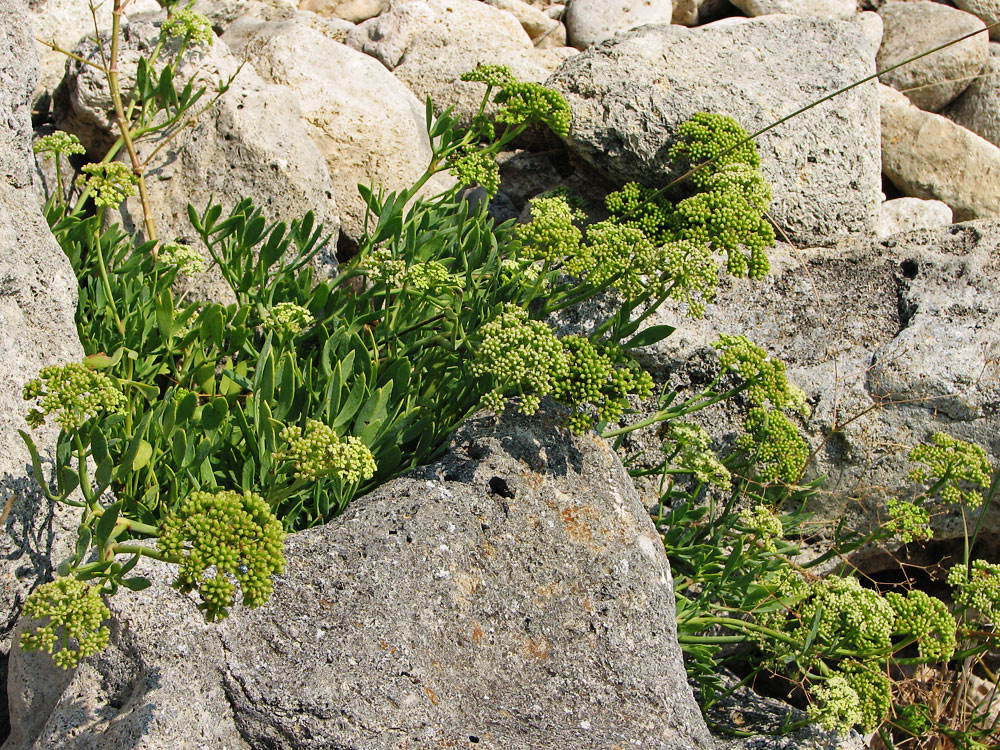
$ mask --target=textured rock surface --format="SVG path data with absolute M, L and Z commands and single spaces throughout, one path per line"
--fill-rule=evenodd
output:
M 982 20 L 985 24 L 990 25 L 1000 22 L 1000 2 L 997 0 L 954 0 L 955 5 L 960 9 L 972 13 Z M 1000 39 L 1000 27 L 990 29 L 990 37 L 994 39 Z
M 851 18 L 857 11 L 857 0 L 730 0 L 732 4 L 751 17 L 780 13 L 804 16 L 812 16 L 841 19 Z
M 0 519 L 0 654 L 8 651 L 13 625 L 27 592 L 46 579 L 53 565 L 68 554 L 67 531 L 75 528 L 71 513 L 60 511 L 54 515 L 31 477 L 29 454 L 16 430 L 29 431 L 43 455 L 52 454 L 58 429 L 54 424 L 31 431 L 24 421 L 23 387 L 43 366 L 79 360 L 83 354 L 75 329 L 76 285 L 70 264 L 53 238 L 39 210 L 32 183 L 30 105 L 39 69 L 25 1 L 0 0 Z M 0 659 L 0 701 L 6 681 L 6 659 Z M 0 720 L 0 735 L 6 730 Z
M 517 19 L 536 47 L 551 47 L 564 46 L 567 40 L 565 28 L 560 21 L 551 17 L 541 10 L 521 0 L 482 0 L 487 4 L 510 13 Z
M 1000 148 L 942 116 L 926 112 L 911 104 L 904 95 L 886 86 L 881 86 L 882 164 L 885 175 L 907 196 L 941 200 L 952 208 L 956 220 L 1000 216 Z
M 734 10 L 727 0 L 674 0 L 674 8 L 672 23 L 692 26 L 701 23 L 705 23 L 718 16 Z
M 986 27 L 976 16 L 927 0 L 907 1 L 893 0 L 878 10 L 884 24 L 882 45 L 877 58 L 878 69 L 883 70 L 915 55 Z M 980 71 L 989 56 L 988 34 L 982 33 L 879 76 L 881 82 L 906 93 L 912 102 L 922 109 L 935 112 L 941 110 L 957 97 Z
M 141 596 L 116 596 L 111 651 L 79 668 L 51 711 L 27 703 L 15 722 L 48 713 L 35 742 L 7 748 L 42 747 L 58 736 L 61 748 L 304 748 L 335 747 L 382 750 L 410 747 L 614 748 L 631 747 L 700 750 L 714 747 L 686 682 L 675 637 L 670 573 L 660 542 L 619 460 L 603 440 L 569 437 L 550 413 L 530 419 L 477 417 L 464 424 L 443 460 L 360 499 L 341 518 L 288 539 L 288 564 L 270 603 L 256 611 L 236 611 L 215 630 L 200 623 L 192 600 L 163 585 L 164 569 L 151 566 L 158 582 Z M 17 652 L 15 690 L 30 696 L 47 673 L 31 663 L 38 657 Z M 110 696 L 118 694 L 117 708 L 106 706 Z
M 378 59 L 414 92 L 420 102 L 431 96 L 438 113 L 454 105 L 454 114 L 464 122 L 469 122 L 478 109 L 484 90 L 481 84 L 460 81 L 460 76 L 480 63 L 505 64 L 521 80 L 543 82 L 573 50 L 562 48 L 536 50 L 530 37 L 512 15 L 477 0 L 407 0 L 394 5 L 389 12 L 359 25 L 348 37 L 349 45 Z
M 978 77 L 973 81 L 961 96 L 942 112 L 946 117 L 981 136 L 995 145 L 1000 146 L 1000 57 L 990 57 L 986 62 Z
M 376 16 L 385 11 L 389 4 L 389 0 L 301 0 L 298 7 L 303 10 L 309 10 L 325 17 L 334 17 L 357 23 Z
M 686 319 L 680 309 L 661 308 L 656 322 L 677 325 L 677 332 L 644 357 L 661 379 L 673 378 L 680 382 L 702 376 L 713 368 L 714 355 L 706 347 L 720 332 L 744 334 L 787 362 L 790 380 L 806 390 L 813 412 L 804 427 L 814 448 L 820 448 L 808 476 L 828 475 L 817 509 L 825 516 L 878 514 L 884 499 L 912 492 L 905 452 L 937 430 L 983 445 L 995 463 L 1000 455 L 1000 303 L 994 291 L 1000 266 L 1000 222 L 976 222 L 897 235 L 889 239 L 828 250 L 793 251 L 785 245 L 771 252 L 773 273 L 759 283 L 729 280 L 701 322 Z M 707 428 L 722 442 L 733 439 L 741 413 L 722 411 L 702 414 Z M 947 515 L 936 519 L 943 538 L 960 532 L 961 521 Z M 991 535 L 1000 531 L 1000 513 L 994 509 L 986 525 Z
M 935 200 L 924 200 L 916 198 L 898 198 L 882 203 L 878 236 L 885 237 L 918 229 L 928 229 L 953 224 L 953 213 L 945 203 Z
M 426 130 L 425 109 L 409 89 L 374 59 L 298 24 L 285 22 L 265 25 L 252 43 L 254 67 L 266 81 L 286 87 L 296 98 L 306 130 L 323 156 L 333 185 L 335 201 L 341 212 L 342 230 L 354 242 L 362 235 L 367 207 L 358 191 L 358 185 L 382 184 L 386 190 L 396 191 L 409 187 L 423 174 L 433 156 Z M 433 195 L 453 181 L 446 175 L 439 175 L 429 183 L 427 190 Z
M 690 30 L 679 26 L 641 28 L 566 61 L 548 83 L 567 95 L 574 117 L 568 144 L 571 151 L 613 182 L 635 181 L 663 185 L 678 174 L 669 172 L 667 155 L 679 123 L 700 110 L 731 115 L 752 133 L 827 93 L 875 72 L 870 42 L 855 26 L 841 21 L 774 16 Z M 775 200 L 769 213 L 793 241 L 811 245 L 831 244 L 851 234 L 873 234 L 880 201 L 880 168 L 877 150 L 877 91 L 874 82 L 857 88 L 794 119 L 757 139 L 765 174 L 773 184 Z M 769 72 L 765 77 L 758 73 L 765 60 Z
M 328 250 L 332 255 L 339 223 L 332 185 L 322 156 L 301 123 L 295 94 L 281 86 L 265 83 L 250 65 L 243 65 L 231 86 L 215 108 L 183 132 L 156 155 L 146 171 L 152 207 L 160 239 L 190 238 L 192 232 L 186 210 L 188 202 L 203 211 L 211 196 L 227 210 L 241 198 L 250 197 L 269 218 L 288 221 L 312 210 L 334 239 Z M 54 99 L 58 125 L 79 135 L 89 147 L 99 150 L 109 143 L 109 113 L 105 107 L 110 95 L 97 71 L 76 62 Z M 178 71 L 181 84 L 192 74 L 210 86 L 235 74 L 240 62 L 218 38 L 210 48 L 195 48 Z M 135 62 L 141 50 L 152 44 L 158 31 L 151 22 L 131 24 L 123 60 Z M 125 203 L 125 224 L 141 225 L 141 207 L 135 197 Z M 208 274 L 196 282 L 199 293 L 215 297 L 219 287 Z M 149 142 L 138 146 L 142 159 L 153 151 L 156 145 Z M 98 54 L 92 45 L 80 50 L 89 56 Z
M 673 14 L 673 0 L 620 0 L 616 2 L 608 2 L 604 0 L 573 0 L 567 7 L 565 19 L 569 41 L 571 45 L 580 49 L 585 49 L 608 39 L 618 33 L 646 24 L 670 24 Z

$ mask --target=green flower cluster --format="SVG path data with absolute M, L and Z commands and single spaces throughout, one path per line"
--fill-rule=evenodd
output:
M 760 541 L 764 549 L 772 553 L 777 553 L 777 542 L 783 538 L 784 530 L 781 520 L 772 508 L 760 502 L 751 509 L 744 509 L 739 514 L 739 522 Z
M 587 233 L 588 242 L 580 247 L 577 254 L 566 259 L 566 271 L 585 280 L 595 287 L 607 285 L 619 291 L 627 299 L 638 299 L 648 291 L 654 299 L 667 293 L 670 280 L 663 276 L 664 256 L 662 249 L 655 246 L 641 230 L 607 221 L 596 223 L 590 226 Z
M 518 81 L 507 66 L 497 65 L 479 65 L 476 69 L 461 76 L 461 80 L 480 82 L 499 90 L 492 101 L 504 105 L 496 116 L 497 121 L 512 125 L 531 124 L 536 123 L 545 125 L 558 135 L 568 136 L 571 119 L 569 105 L 561 94 L 538 83 Z
M 209 622 L 226 617 L 234 602 L 235 590 L 234 579 L 240 584 L 243 604 L 248 607 L 256 607 L 268 600 L 273 590 L 272 576 L 283 571 L 285 562 L 283 550 L 285 531 L 266 502 L 256 494 L 224 490 L 215 493 L 193 492 L 159 524 L 158 548 L 181 568 L 174 586 L 184 593 L 198 589 L 202 602 L 199 606 Z
M 117 207 L 128 197 L 135 194 L 136 176 L 128 166 L 121 162 L 90 163 L 83 166 L 76 182 L 78 188 L 82 190 L 91 190 L 95 205 L 103 207 Z
M 42 585 L 27 597 L 24 607 L 24 614 L 37 621 L 47 617 L 49 622 L 32 630 L 26 630 L 21 634 L 20 645 L 26 651 L 44 651 L 52 655 L 54 663 L 64 669 L 75 668 L 81 659 L 100 652 L 107 646 L 110 634 L 108 628 L 101 623 L 111 615 L 97 588 L 71 577 L 62 577 Z M 61 648 L 53 654 L 57 642 Z
M 917 483 L 933 484 L 932 491 L 936 491 L 945 503 L 965 503 L 971 508 L 977 508 L 983 501 L 981 490 L 988 488 L 993 468 L 984 451 L 980 446 L 955 438 L 943 433 L 935 433 L 931 438 L 931 443 L 923 443 L 915 447 L 909 454 L 909 459 L 923 465 L 910 471 L 910 478 Z
M 653 378 L 617 347 L 603 344 L 595 344 L 585 337 L 570 335 L 558 340 L 568 358 L 568 377 L 556 381 L 553 396 L 558 402 L 574 407 L 574 413 L 566 423 L 572 430 L 581 433 L 593 425 L 595 416 L 598 422 L 611 421 L 621 416 L 628 404 L 627 398 L 631 393 L 643 398 L 653 394 Z
M 582 233 L 574 224 L 575 216 L 573 210 L 566 199 L 561 196 L 536 197 L 529 202 L 532 220 L 516 227 L 516 235 L 522 244 L 526 255 L 531 258 L 543 260 L 552 263 L 570 261 L 579 256 Z
M 23 396 L 25 400 L 40 398 L 39 407 L 28 411 L 27 420 L 32 427 L 44 425 L 46 416 L 54 413 L 56 422 L 66 431 L 78 428 L 88 419 L 101 413 L 120 414 L 125 412 L 127 399 L 110 377 L 93 369 L 82 363 L 70 363 L 61 367 L 53 365 L 42 368 L 37 379 L 30 380 L 24 387 Z
M 60 130 L 58 130 L 50 134 L 42 137 L 33 143 L 32 149 L 35 154 L 44 153 L 52 153 L 58 156 L 68 156 L 76 154 L 84 154 L 86 150 L 77 136 Z
M 305 308 L 297 304 L 289 302 L 282 302 L 273 306 L 268 312 L 268 316 L 263 322 L 264 327 L 272 331 L 283 332 L 293 335 L 299 334 L 314 321 L 313 315 Z
M 801 474 L 809 455 L 808 446 L 793 423 L 779 410 L 760 407 L 751 407 L 744 422 L 746 433 L 738 439 L 739 446 L 753 456 L 756 471 L 759 478 L 765 482 L 780 481 L 790 483 L 797 481 Z
M 848 732 L 853 726 L 861 724 L 863 718 L 860 698 L 848 681 L 846 676 L 838 673 L 811 688 L 815 701 L 808 706 L 807 713 L 810 721 L 820 725 L 824 730 Z
M 605 198 L 605 205 L 615 223 L 639 229 L 654 243 L 663 244 L 677 239 L 673 224 L 674 206 L 656 191 L 634 182 L 626 183 L 620 190 L 608 194 Z
M 970 567 L 960 564 L 954 566 L 949 570 L 947 581 L 953 590 L 953 600 L 958 607 L 977 610 L 982 621 L 994 625 L 1000 624 L 1000 565 L 989 563 L 983 560 L 973 560 Z
M 746 131 L 731 117 L 712 113 L 699 112 L 680 124 L 677 131 L 679 139 L 669 151 L 671 159 L 686 160 L 689 167 L 695 167 L 711 160 L 711 163 L 694 174 L 691 179 L 696 185 L 707 186 L 714 174 L 731 165 L 745 165 L 755 169 L 760 166 L 760 159 L 753 141 L 749 139 Z
M 704 244 L 689 240 L 678 240 L 661 246 L 661 264 L 663 281 L 669 281 L 669 297 L 687 304 L 689 309 L 689 315 L 694 318 L 699 318 L 704 315 L 706 303 L 711 302 L 718 284 L 718 267 L 710 249 Z
M 909 543 L 915 540 L 922 541 L 930 540 L 933 536 L 930 526 L 930 516 L 928 510 L 922 506 L 911 502 L 890 499 L 886 505 L 891 518 L 886 524 L 886 529 L 894 534 L 897 539 L 904 543 Z
M 185 37 L 195 44 L 211 44 L 214 34 L 210 20 L 204 15 L 194 11 L 189 7 L 175 12 L 162 24 L 161 31 L 166 38 L 177 37 Z
M 502 87 L 517 82 L 508 66 L 496 64 L 486 64 L 480 63 L 474 70 L 462 74 L 460 78 L 462 81 L 483 83 L 492 88 Z
M 458 280 L 450 274 L 446 267 L 440 261 L 433 260 L 425 262 L 418 263 L 408 268 L 405 275 L 405 282 L 416 291 L 427 291 L 459 286 Z
M 500 175 L 499 168 L 492 154 L 469 147 L 448 159 L 449 167 L 449 173 L 456 177 L 464 185 L 473 185 L 477 184 L 484 188 L 489 197 L 496 195 L 500 185 Z
M 286 426 L 280 433 L 280 437 L 288 444 L 286 449 L 273 454 L 274 460 L 291 462 L 297 478 L 312 480 L 327 476 L 334 476 L 349 485 L 372 478 L 377 468 L 375 460 L 369 448 L 358 438 L 353 436 L 341 437 L 330 426 L 315 420 L 307 420 L 305 431 L 297 425 Z
M 829 731 L 835 730 L 845 733 L 858 724 L 867 732 L 873 732 L 889 714 L 891 706 L 891 680 L 876 664 L 847 661 L 841 665 L 841 669 L 823 682 L 813 687 L 815 702 L 808 707 L 807 712 L 810 719 Z
M 376 284 L 380 283 L 390 288 L 396 288 L 402 285 L 406 274 L 406 264 L 404 260 L 396 259 L 388 248 L 380 248 L 373 250 L 364 265 L 364 269 L 372 282 Z
M 888 592 L 885 597 L 895 613 L 897 621 L 895 627 L 897 632 L 911 634 L 917 638 L 919 655 L 923 658 L 945 661 L 949 660 L 955 652 L 957 644 L 956 639 L 957 624 L 955 619 L 944 602 L 918 589 L 910 589 L 905 596 L 896 592 Z
M 770 357 L 766 351 L 742 335 L 734 335 L 722 334 L 711 346 L 719 352 L 720 364 L 723 370 L 734 372 L 748 384 L 747 395 L 754 405 L 762 406 L 768 403 L 775 408 L 791 410 L 806 415 L 807 411 L 804 392 L 796 386 L 788 383 L 784 361 Z
M 205 270 L 205 261 L 192 247 L 176 242 L 168 242 L 162 244 L 159 248 L 157 260 L 163 264 L 176 266 L 181 273 L 190 276 L 198 274 Z
M 696 424 L 671 422 L 665 427 L 663 452 L 668 455 L 676 454 L 672 460 L 673 464 L 682 470 L 693 474 L 697 481 L 717 486 L 725 489 L 731 485 L 731 473 L 721 462 L 711 446 L 712 440 L 708 432 Z

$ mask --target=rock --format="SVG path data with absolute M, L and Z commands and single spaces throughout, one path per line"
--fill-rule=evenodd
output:
M 242 198 L 251 198 L 270 220 L 292 221 L 311 210 L 332 236 L 323 263 L 332 264 L 339 223 L 333 188 L 321 154 L 302 126 L 295 94 L 282 86 L 265 83 L 250 65 L 241 65 L 221 40 L 215 39 L 211 47 L 193 49 L 177 72 L 180 87 L 193 74 L 210 87 L 240 71 L 215 107 L 161 150 L 147 168 L 147 183 L 158 234 L 161 239 L 190 239 L 193 231 L 186 214 L 188 202 L 201 212 L 211 197 L 228 210 Z M 110 139 L 107 86 L 94 70 L 75 61 L 55 97 L 57 125 L 77 133 L 92 152 L 103 153 Z M 153 23 L 132 23 L 123 52 L 123 78 L 129 76 L 126 60 L 134 65 L 137 57 L 155 41 L 157 30 Z M 210 298 L 225 297 L 221 279 L 206 273 L 192 282 L 199 295 Z M 137 198 L 126 201 L 123 216 L 126 226 L 141 226 L 142 212 Z M 156 148 L 154 143 L 139 144 L 140 158 L 146 158 Z M 96 49 L 91 43 L 77 50 L 85 57 L 96 57 Z
M 953 214 L 951 210 L 945 203 L 935 200 L 923 200 L 916 198 L 900 198 L 883 202 L 881 209 L 881 214 L 878 237 L 888 237 L 893 235 L 918 229 L 930 229 L 952 224 Z
M 728 11 L 733 12 L 733 8 L 727 0 L 674 0 L 674 9 L 671 23 L 692 26 L 701 24 L 719 16 Z
M 814 498 L 811 509 L 824 520 L 846 515 L 848 528 L 861 529 L 883 515 L 886 498 L 909 496 L 913 489 L 906 452 L 938 430 L 983 446 L 995 464 L 1000 456 L 1000 301 L 994 292 L 1000 267 L 1000 222 L 984 221 L 899 234 L 883 240 L 802 252 L 783 245 L 771 251 L 772 274 L 759 282 L 727 279 L 702 320 L 689 320 L 679 305 L 663 305 L 649 323 L 676 325 L 675 334 L 641 356 L 657 380 L 681 385 L 714 374 L 716 355 L 707 346 L 719 333 L 744 334 L 787 363 L 789 380 L 805 390 L 813 412 L 802 426 L 816 455 L 806 477 L 827 476 L 822 492 Z M 724 408 L 699 413 L 700 421 L 720 444 L 732 444 L 744 414 L 731 403 Z M 949 513 L 934 520 L 941 539 L 961 538 L 961 518 Z M 991 507 L 984 533 L 1000 534 L 1000 510 Z
M 558 20 L 551 17 L 541 10 L 521 0 L 482 0 L 487 4 L 510 13 L 517 19 L 536 47 L 541 46 L 545 48 L 556 46 L 564 46 L 566 42 L 566 29 Z
M 979 18 L 987 25 L 992 25 L 1000 23 L 1000 2 L 997 0 L 954 0 L 956 6 L 960 9 L 973 14 Z M 991 39 L 1000 39 L 1000 27 L 995 27 L 989 31 Z
M 274 21 L 287 20 L 294 17 L 297 12 L 297 4 L 292 0 L 197 0 L 192 8 L 210 19 L 217 34 L 221 35 L 237 20 L 246 16 L 251 16 L 266 21 Z
M 255 68 L 267 82 L 284 86 L 296 97 L 304 126 L 324 158 L 333 186 L 335 201 L 341 212 L 342 230 L 349 240 L 356 242 L 362 234 L 367 206 L 358 192 L 358 185 L 380 185 L 393 192 L 411 187 L 429 166 L 433 154 L 426 130 L 425 109 L 409 89 L 374 59 L 296 23 L 270 23 L 260 30 L 253 47 Z M 447 174 L 438 174 L 427 185 L 427 194 L 436 194 L 454 182 Z
M 358 23 L 376 16 L 385 11 L 389 4 L 389 0 L 300 0 L 298 7 L 302 10 L 312 11 L 323 17 L 333 17 L 343 19 L 354 23 Z
M 570 52 L 563 49 L 535 49 L 531 39 L 512 15 L 477 0 L 406 0 L 393 6 L 389 12 L 358 25 L 347 39 L 349 45 L 378 59 L 414 92 L 420 102 L 431 96 L 437 113 L 451 106 L 462 124 L 468 124 L 477 111 L 486 89 L 481 84 L 461 81 L 460 76 L 480 63 L 505 64 L 521 80 L 543 82 Z
M 995 145 L 1000 146 L 1000 115 L 998 109 L 1000 102 L 1000 57 L 991 56 L 986 62 L 980 74 L 969 86 L 942 114 L 952 121 L 981 136 Z
M 23 388 L 44 366 L 77 361 L 84 355 L 76 331 L 77 284 L 71 265 L 52 235 L 39 210 L 32 181 L 31 126 L 30 114 L 32 94 L 40 71 L 29 20 L 28 4 L 20 0 L 0 0 L 0 584 L 0 654 L 8 653 L 14 623 L 27 594 L 50 575 L 53 566 L 69 555 L 78 519 L 69 507 L 53 509 L 38 489 L 32 476 L 30 455 L 17 431 L 29 432 L 49 468 L 59 429 L 53 422 L 34 430 L 24 420 L 28 408 L 22 398 Z M 0 700 L 5 700 L 7 662 L 0 657 Z M 0 736 L 6 734 L 5 717 L 0 720 Z
M 904 95 L 886 86 L 881 86 L 882 158 L 884 173 L 905 196 L 940 200 L 952 207 L 956 221 L 1000 216 L 1000 148 L 942 116 L 923 111 L 912 105 Z
M 850 19 L 857 11 L 857 0 L 730 0 L 731 3 L 749 16 L 753 17 L 771 14 L 789 14 L 801 16 L 811 16 L 840 19 Z
M 909 58 L 975 31 L 985 29 L 985 25 L 973 15 L 927 0 L 908 1 L 892 0 L 878 10 L 884 24 L 882 45 L 877 57 L 877 64 L 880 72 Z M 928 111 L 937 112 L 946 106 L 965 90 L 974 76 L 979 73 L 989 56 L 987 33 L 982 33 L 879 76 L 881 82 L 904 92 L 916 106 Z
M 214 629 L 201 623 L 193 601 L 164 584 L 171 573 L 158 563 L 143 563 L 156 582 L 140 595 L 113 597 L 112 644 L 105 656 L 90 659 L 78 669 L 53 708 L 18 705 L 14 726 L 46 713 L 41 733 L 7 750 L 47 747 L 55 739 L 64 750 L 94 746 L 142 748 L 346 747 L 385 750 L 402 747 L 643 748 L 706 750 L 714 747 L 685 678 L 676 636 L 670 570 L 659 539 L 618 458 L 605 442 L 592 436 L 572 437 L 558 427 L 558 416 L 543 412 L 534 418 L 477 416 L 464 423 L 444 458 L 353 502 L 340 519 L 291 536 L 286 545 L 287 566 L 269 603 L 258 610 L 237 609 Z M 47 672 L 31 667 L 38 656 L 16 652 L 12 666 L 16 694 L 32 695 Z
M 573 0 L 568 6 L 565 18 L 569 42 L 573 46 L 582 50 L 606 40 L 618 33 L 646 24 L 670 24 L 673 14 L 673 0 L 620 0 L 616 2 L 606 2 L 606 0 Z
M 771 16 L 690 30 L 677 26 L 644 26 L 566 61 L 548 83 L 567 95 L 574 116 L 567 144 L 571 152 L 616 184 L 632 180 L 661 186 L 680 174 L 670 171 L 666 155 L 674 139 L 678 124 L 700 110 L 730 115 L 751 133 L 829 93 L 875 72 L 869 41 L 853 25 L 834 20 Z M 880 167 L 877 152 L 877 93 L 874 83 L 858 87 L 830 102 L 810 110 L 756 139 L 764 172 L 773 185 L 775 199 L 769 214 L 794 242 L 813 245 L 830 244 L 852 234 L 873 234 L 880 202 Z M 761 64 L 767 64 L 768 76 L 759 75 Z

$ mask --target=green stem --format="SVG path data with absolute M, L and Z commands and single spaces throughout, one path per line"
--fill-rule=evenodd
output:
M 138 555 L 165 562 L 177 564 L 181 561 L 174 557 L 167 555 L 159 550 L 141 545 L 125 544 L 118 544 L 116 543 L 109 548 L 113 555 L 123 554 L 134 555 Z
M 92 239 L 103 287 L 107 298 L 107 303 L 110 307 L 115 321 L 116 327 L 120 334 L 124 335 L 125 329 L 123 322 L 118 313 L 111 287 L 107 270 L 106 262 L 104 258 L 100 234 L 92 238 L 88 234 L 88 240 Z M 104 208 L 103 206 L 98 209 L 97 217 L 96 230 L 99 234 L 103 219 Z

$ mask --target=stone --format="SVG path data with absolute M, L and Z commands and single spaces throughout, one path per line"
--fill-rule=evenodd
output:
M 850 19 L 857 11 L 857 0 L 729 0 L 732 4 L 749 16 L 753 17 L 771 14 L 789 14 L 801 16 L 811 16 L 841 19 Z
M 734 10 L 727 0 L 674 0 L 672 23 L 688 26 L 693 26 L 705 23 L 712 19 Z
M 312 11 L 323 17 L 334 17 L 356 23 L 375 17 L 386 10 L 389 4 L 389 0 L 300 0 L 298 7 L 302 10 Z
M 835 90 L 874 73 L 870 42 L 853 24 L 825 19 L 772 16 L 689 29 L 678 26 L 646 26 L 567 60 L 548 83 L 566 95 L 574 115 L 567 143 L 570 152 L 616 185 L 632 180 L 662 186 L 681 174 L 672 170 L 666 155 L 674 141 L 678 124 L 702 110 L 733 116 L 749 133 L 758 130 Z M 848 236 L 873 234 L 877 220 L 881 183 L 878 153 L 877 92 L 873 81 L 802 114 L 756 139 L 764 173 L 773 185 L 775 199 L 769 213 L 792 242 L 810 245 L 830 245 Z M 759 65 L 766 64 L 769 75 L 761 76 Z
M 919 229 L 929 229 L 953 224 L 953 211 L 944 203 L 940 201 L 905 197 L 886 201 L 881 205 L 881 214 L 878 237 L 886 237 Z
M 986 24 L 991 26 L 1000 23 L 1000 1 L 996 0 L 954 0 L 955 5 L 960 9 L 971 13 L 979 18 Z M 1000 26 L 995 26 L 989 31 L 991 39 L 1000 39 Z
M 333 255 L 340 223 L 332 184 L 322 156 L 301 123 L 296 95 L 283 86 L 265 83 L 249 63 L 241 65 L 223 41 L 215 39 L 209 48 L 194 48 L 179 68 L 177 82 L 181 87 L 192 74 L 209 87 L 236 74 L 230 87 L 214 107 L 157 153 L 147 169 L 147 185 L 159 239 L 191 241 L 193 232 L 186 213 L 189 203 L 202 212 L 212 197 L 226 212 L 242 198 L 251 198 L 270 220 L 290 222 L 311 210 L 332 236 L 321 264 L 336 264 Z M 79 135 L 91 152 L 103 153 L 111 139 L 107 86 L 99 74 L 84 64 L 75 61 L 54 99 L 57 126 Z M 131 23 L 122 52 L 123 79 L 127 80 L 129 63 L 134 66 L 139 56 L 152 45 L 158 32 L 154 23 Z M 192 288 L 202 298 L 223 299 L 226 293 L 220 277 L 205 273 L 191 280 Z M 122 219 L 126 227 L 143 225 L 140 201 L 132 197 L 124 205 Z M 140 158 L 146 158 L 156 149 L 155 143 L 139 143 Z M 78 49 L 85 58 L 98 54 L 92 43 Z
M 461 81 L 460 76 L 476 67 L 478 63 L 507 65 L 519 80 L 543 82 L 572 51 L 565 48 L 535 49 L 531 39 L 512 15 L 477 0 L 405 0 L 394 5 L 389 12 L 358 25 L 347 39 L 349 45 L 378 59 L 414 92 L 420 102 L 431 96 L 437 114 L 452 106 L 459 123 L 469 124 L 479 108 L 485 89 L 482 84 Z
M 333 186 L 335 202 L 339 209 L 345 238 L 356 243 L 363 233 L 367 207 L 358 190 L 358 185 L 380 185 L 391 192 L 410 188 L 428 167 L 434 154 L 426 131 L 425 108 L 409 89 L 375 59 L 299 24 L 285 22 L 267 24 L 253 40 L 253 65 L 268 83 L 279 84 L 295 95 L 305 129 L 324 158 Z M 434 194 L 450 186 L 454 180 L 445 173 L 432 177 L 424 192 Z
M 758 282 L 727 278 L 702 320 L 690 320 L 680 304 L 664 304 L 649 322 L 677 326 L 674 335 L 639 355 L 657 381 L 687 388 L 714 376 L 716 355 L 708 346 L 721 333 L 746 335 L 787 364 L 789 381 L 805 389 L 811 413 L 801 426 L 815 454 L 805 479 L 827 476 L 821 492 L 810 503 L 819 520 L 845 517 L 848 528 L 863 529 L 884 515 L 887 498 L 911 496 L 908 450 L 938 430 L 981 445 L 996 465 L 1000 452 L 1000 306 L 995 290 L 1000 264 L 1000 221 L 980 221 L 893 235 L 889 238 L 801 252 L 783 244 L 770 251 L 772 274 Z M 733 444 L 745 414 L 732 403 L 696 415 L 721 446 Z M 953 512 L 934 519 L 938 539 L 961 539 L 961 517 Z M 984 534 L 1000 534 L 1000 511 L 994 506 L 988 511 Z M 651 487 L 644 500 L 656 501 L 656 489 Z
M 221 35 L 236 21 L 246 16 L 251 16 L 266 21 L 274 21 L 287 20 L 294 17 L 297 11 L 297 5 L 291 0 L 196 0 L 193 9 L 209 18 L 217 34 Z
M 905 196 L 940 200 L 950 206 L 957 221 L 1000 216 L 1000 149 L 986 140 L 946 118 L 917 108 L 902 93 L 881 85 L 882 158 L 884 174 Z
M 551 17 L 541 10 L 520 0 L 482 0 L 487 4 L 510 13 L 517 19 L 536 47 L 542 44 L 546 47 L 553 46 L 564 46 L 566 42 L 566 33 L 565 28 L 558 20 Z
M 708 750 L 714 747 L 685 677 L 676 635 L 670 569 L 660 541 L 620 461 L 605 441 L 592 436 L 573 437 L 558 426 L 561 415 L 543 410 L 535 417 L 476 415 L 460 427 L 445 457 L 354 501 L 343 515 L 327 524 L 290 536 L 286 544 L 287 565 L 268 604 L 254 611 L 236 607 L 228 619 L 211 627 L 201 622 L 193 599 L 165 585 L 173 573 L 157 562 L 140 563 L 155 584 L 140 594 L 113 596 L 112 642 L 105 655 L 85 661 L 52 706 L 24 703 L 12 717 L 14 727 L 31 722 L 42 730 L 8 749 L 59 747 L 145 748 L 352 747 L 379 750 L 440 747 L 591 748 L 637 747 L 667 750 Z M 12 692 L 31 697 L 49 676 L 36 662 L 47 657 L 14 652 Z
M 618 33 L 646 24 L 670 24 L 673 14 L 673 0 L 620 0 L 616 2 L 606 2 L 606 0 L 573 0 L 567 7 L 565 19 L 569 41 L 572 46 L 582 50 L 606 40 Z
M 71 265 L 52 235 L 38 207 L 32 180 L 31 125 L 31 101 L 40 70 L 26 3 L 20 0 L 0 0 L 0 656 L 0 700 L 6 700 L 7 655 L 13 636 L 12 630 L 26 595 L 51 575 L 53 566 L 70 554 L 78 518 L 70 507 L 53 508 L 39 490 L 32 475 L 30 455 L 17 430 L 29 433 L 43 458 L 43 469 L 49 471 L 59 429 L 53 422 L 32 430 L 25 421 L 28 406 L 22 398 L 23 388 L 44 366 L 81 360 L 83 354 L 75 323 L 77 284 Z M 0 736 L 6 733 L 5 718 L 0 720 Z
M 878 9 L 884 25 L 882 44 L 877 57 L 878 70 L 883 71 L 912 57 L 970 33 L 985 29 L 985 25 L 973 15 L 927 0 L 908 1 L 894 0 Z M 879 76 L 881 82 L 905 93 L 916 106 L 928 111 L 938 112 L 960 95 L 982 68 L 989 56 L 988 34 L 982 33 Z
M 979 76 L 973 80 L 969 86 L 942 114 L 950 120 L 979 135 L 995 145 L 1000 146 L 1000 81 L 1000 57 L 991 56 L 986 62 Z

